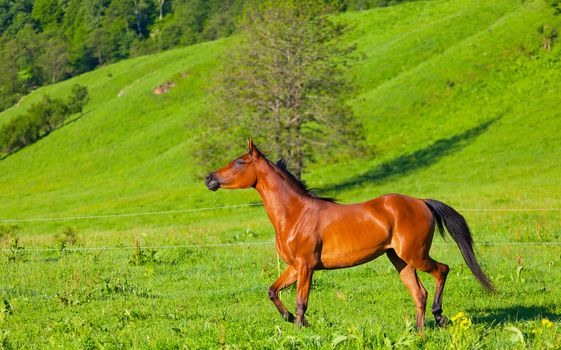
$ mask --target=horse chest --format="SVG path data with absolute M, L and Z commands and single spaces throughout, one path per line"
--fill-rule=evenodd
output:
M 304 260 L 309 264 L 314 264 L 319 261 L 320 242 L 314 231 L 303 231 L 297 229 L 278 233 L 277 230 L 276 239 L 276 248 L 279 255 L 288 265 L 295 265 L 297 261 Z

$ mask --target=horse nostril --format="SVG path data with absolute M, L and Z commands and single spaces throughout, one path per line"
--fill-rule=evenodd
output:
M 215 191 L 219 189 L 220 187 L 220 182 L 214 173 L 209 173 L 205 178 L 205 184 L 210 190 Z

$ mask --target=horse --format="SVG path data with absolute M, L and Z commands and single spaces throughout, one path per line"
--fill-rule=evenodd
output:
M 426 306 L 428 295 L 417 274 L 417 270 L 429 273 L 436 281 L 435 297 L 431 308 L 437 325 L 443 328 L 447 323 L 447 319 L 442 313 L 442 295 L 449 270 L 449 266 L 431 258 L 429 254 L 436 225 L 443 238 L 445 233 L 444 227 L 457 244 L 467 265 L 477 280 L 489 291 L 495 291 L 491 282 L 482 270 L 474 254 L 472 237 L 465 219 L 453 208 L 439 201 L 431 199 L 420 199 L 398 194 L 388 194 L 365 202 L 353 204 L 340 204 L 330 198 L 323 198 L 316 195 L 289 171 L 283 161 L 273 163 L 254 144 L 251 138 L 248 142 L 248 152 L 206 176 L 205 183 L 209 190 L 255 188 L 260 195 L 267 214 L 276 232 L 275 244 L 277 252 L 288 266 L 268 290 L 268 295 L 284 319 L 301 327 L 309 325 L 305 317 L 314 271 L 353 267 L 371 261 L 385 253 L 398 272 L 403 283 L 409 291 L 416 306 L 416 319 L 415 326 L 419 331 L 424 328 Z M 285 307 L 279 298 L 279 292 L 296 283 L 296 317 Z

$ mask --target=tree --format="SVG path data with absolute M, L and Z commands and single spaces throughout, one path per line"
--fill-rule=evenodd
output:
M 17 58 L 18 52 L 16 44 L 14 40 L 7 40 L 0 37 L 0 72 L 3 74 L 0 74 L 0 111 L 1 111 L 9 107 L 18 100 L 21 84 L 18 83 L 18 73 L 19 71 L 17 63 Z
M 89 101 L 89 93 L 87 87 L 78 84 L 74 84 L 71 89 L 71 93 L 67 102 L 68 110 L 69 114 L 82 113 L 84 105 Z
M 33 5 L 33 9 L 31 13 L 33 19 L 40 23 L 43 28 L 50 26 L 55 26 L 59 23 L 63 16 L 64 10 L 62 5 L 59 0 L 35 0 Z
M 159 13 L 158 20 L 161 21 L 163 20 L 163 13 L 165 2 L 165 0 L 154 0 L 158 6 L 159 10 Z
M 67 74 L 71 72 L 71 68 L 69 64 L 70 57 L 66 41 L 63 36 L 59 35 L 56 33 L 48 33 L 43 35 L 46 39 L 43 44 L 42 52 L 38 59 L 38 61 L 42 68 L 44 77 L 43 81 L 49 81 L 53 83 L 57 82 Z
M 342 48 L 338 40 L 344 32 L 344 27 L 333 22 L 329 16 L 331 9 L 319 0 L 281 0 L 277 1 L 267 0 L 261 5 L 251 7 L 246 10 L 238 28 L 240 34 L 238 40 L 226 50 L 213 94 L 217 100 L 213 105 L 218 107 L 215 117 L 222 130 L 221 136 L 232 135 L 237 137 L 244 132 L 264 141 L 276 156 L 285 159 L 292 166 L 296 176 L 300 177 L 305 162 L 344 151 L 348 153 L 355 151 L 363 138 L 361 126 L 353 117 L 352 110 L 344 101 L 354 89 L 343 70 L 350 57 L 353 48 Z M 226 136 L 225 142 L 240 142 L 231 140 Z
M 7 34 L 13 37 L 15 34 L 27 24 L 31 24 L 33 21 L 31 14 L 33 7 L 33 0 L 0 0 L 0 35 Z
M 153 21 L 154 2 L 147 0 L 131 0 L 132 4 L 136 27 L 136 31 L 138 36 L 143 38 L 148 36 L 149 32 L 148 28 Z
M 19 70 L 18 73 L 18 81 L 26 91 L 30 90 L 41 84 L 41 69 L 36 58 L 39 56 L 41 48 L 40 43 L 39 36 L 33 29 L 31 25 L 27 25 L 18 32 L 15 38 L 15 42 L 17 47 L 18 57 L 17 61 Z

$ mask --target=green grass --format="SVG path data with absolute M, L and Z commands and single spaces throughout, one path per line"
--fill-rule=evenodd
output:
M 345 339 L 338 348 L 385 348 L 388 341 L 395 345 L 401 341 L 403 347 L 441 349 L 454 340 L 466 342 L 465 348 L 481 347 L 490 349 L 522 347 L 544 348 L 549 341 L 557 348 L 561 343 L 559 322 L 548 329 L 540 323 L 542 319 L 558 320 L 561 309 L 557 301 L 561 296 L 557 283 L 561 266 L 561 247 L 486 247 L 480 249 L 486 269 L 497 285 L 500 294 L 488 295 L 473 279 L 454 246 L 437 245 L 433 250 L 435 257 L 450 264 L 451 271 L 444 298 L 445 315 L 452 316 L 464 311 L 471 319 L 472 327 L 461 331 L 455 326 L 442 330 L 435 328 L 429 310 L 425 334 L 416 334 L 411 328 L 414 317 L 414 304 L 389 261 L 383 257 L 370 264 L 351 269 L 316 273 L 308 313 L 311 328 L 300 329 L 283 321 L 267 296 L 267 288 L 279 273 L 273 246 L 265 246 L 156 250 L 155 258 L 141 266 L 131 265 L 132 251 L 68 252 L 23 252 L 16 263 L 5 264 L 2 283 L 3 293 L 10 307 L 10 313 L 3 313 L 0 337 L 12 348 L 33 346 L 37 348 L 132 348 L 219 348 L 226 344 L 234 348 L 330 348 L 335 339 Z M 293 310 L 295 292 L 291 289 L 282 294 L 282 298 Z M 435 283 L 428 275 L 422 274 L 422 280 L 432 297 Z M 517 275 L 517 256 L 522 256 L 523 270 Z M 515 327 L 523 334 L 523 340 L 518 339 L 509 327 Z M 536 330 L 545 334 L 538 337 Z
M 34 247 L 58 247 L 62 230 L 68 225 L 78 230 L 78 247 L 131 247 L 136 239 L 144 246 L 261 242 L 271 241 L 274 234 L 262 207 L 243 208 L 92 220 L 17 223 L 22 254 L 10 252 L 14 235 L 0 237 L 2 252 L 0 256 L 0 294 L 6 305 L 0 315 L 0 342 L 4 347 L 43 348 L 219 348 L 222 344 L 243 348 L 327 348 L 336 343 L 345 348 L 400 346 L 424 348 L 463 347 L 468 348 L 561 347 L 559 295 L 561 248 L 555 245 L 505 245 L 477 247 L 481 261 L 501 293 L 495 296 L 484 293 L 467 270 L 455 245 L 435 245 L 433 255 L 453 268 L 443 300 L 447 316 L 466 311 L 473 324 L 468 330 L 435 328 L 431 320 L 422 336 L 407 327 L 414 314 L 413 302 L 385 257 L 358 268 L 316 274 L 309 312 L 310 328 L 300 330 L 282 321 L 265 293 L 279 271 L 273 245 L 168 249 L 156 249 L 155 259 L 139 267 L 129 263 L 133 251 L 37 252 Z M 349 203 L 393 192 L 440 199 L 457 208 L 561 208 L 561 113 L 558 83 L 561 79 L 561 44 L 555 43 L 551 52 L 543 51 L 537 27 L 547 23 L 561 29 L 561 22 L 542 1 L 509 1 L 444 0 L 411 2 L 391 7 L 344 14 L 337 19 L 353 25 L 346 38 L 364 57 L 349 69 L 361 90 L 350 102 L 367 129 L 369 142 L 376 146 L 378 156 L 335 163 L 325 160 L 304 172 L 308 183 Z M 0 219 L 82 216 L 201 208 L 259 201 L 255 190 L 208 192 L 198 174 L 202 171 L 195 166 L 193 136 L 205 128 L 206 88 L 225 41 L 217 41 L 124 61 L 36 91 L 0 115 L 0 124 L 21 113 L 45 94 L 65 96 L 74 82 L 88 86 L 91 98 L 83 115 L 35 144 L 0 161 Z M 478 242 L 561 242 L 561 212 L 464 212 Z M 174 80 L 178 86 L 165 95 L 155 96 L 151 90 L 166 80 Z M 289 290 L 282 298 L 294 308 L 294 290 Z M 430 277 L 422 276 L 431 296 L 435 287 Z M 540 323 L 545 317 L 555 322 L 550 329 Z M 232 147 L 243 153 L 244 139 Z M 517 273 L 519 256 L 524 267 Z

